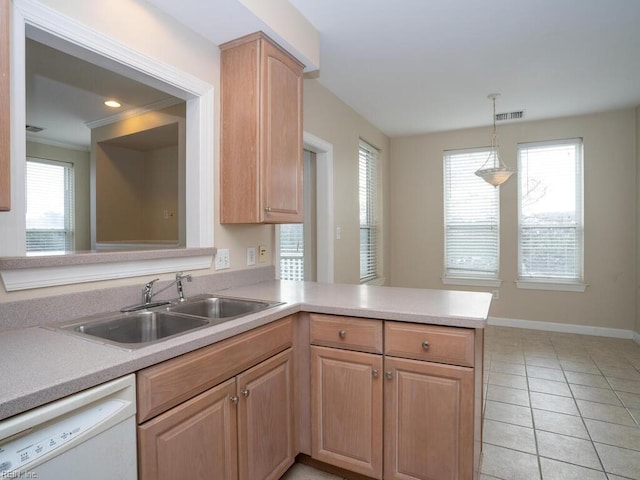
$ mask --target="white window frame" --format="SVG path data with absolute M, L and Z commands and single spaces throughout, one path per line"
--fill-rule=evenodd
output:
M 501 287 L 502 281 L 499 277 L 500 255 L 500 200 L 499 189 L 484 182 L 481 178 L 474 175 L 475 171 L 483 164 L 491 153 L 489 147 L 481 148 L 450 150 L 444 152 L 443 159 L 443 203 L 444 241 L 443 264 L 444 273 L 441 279 L 443 284 L 488 287 Z M 453 267 L 450 263 L 448 252 L 455 246 L 449 241 L 450 221 L 448 213 L 453 207 L 449 199 L 454 186 L 451 182 L 450 173 L 450 162 L 463 157 L 477 157 L 478 165 L 470 164 L 467 191 L 471 185 L 477 193 L 486 194 L 485 201 L 489 204 L 493 203 L 492 213 L 484 228 L 489 228 L 495 232 L 495 242 L 493 246 L 496 252 L 495 263 L 495 272 L 483 272 L 470 270 L 466 272 L 455 272 Z M 464 223 L 457 227 L 464 228 Z M 476 159 L 467 159 L 472 162 Z
M 533 142 L 518 144 L 518 277 L 516 283 L 518 288 L 527 289 L 584 292 L 587 286 L 584 282 L 584 196 L 583 179 L 584 165 L 583 142 L 581 138 Z M 522 270 L 523 262 L 523 241 L 522 237 L 523 227 L 523 203 L 524 187 L 526 180 L 527 170 L 523 164 L 523 151 L 532 149 L 557 146 L 562 145 L 575 147 L 575 221 L 574 225 L 567 224 L 558 228 L 565 228 L 570 227 L 576 229 L 576 242 L 574 247 L 576 254 L 576 275 L 572 278 L 550 275 L 525 275 Z
M 380 276 L 378 261 L 379 230 L 378 219 L 378 207 L 377 203 L 379 150 L 361 139 L 359 145 L 359 210 L 360 214 L 359 239 L 359 251 L 360 263 L 359 272 L 360 284 L 376 282 Z M 362 235 L 363 230 L 368 230 L 368 237 L 367 248 L 363 250 Z M 363 192 L 366 198 L 365 205 L 361 205 Z M 367 263 L 367 267 L 363 268 L 363 261 Z M 365 212 L 365 219 L 362 215 L 363 207 Z

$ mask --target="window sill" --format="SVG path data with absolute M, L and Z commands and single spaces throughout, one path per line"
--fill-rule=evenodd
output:
M 551 291 L 585 292 L 588 284 L 573 282 L 569 282 L 525 280 L 517 280 L 516 283 L 517 288 L 524 289 L 544 290 Z
M 444 276 L 440 279 L 444 285 L 457 285 L 466 286 L 489 287 L 500 287 L 502 283 L 502 279 L 494 279 L 474 277 L 448 277 Z
M 212 248 L 194 248 L 164 249 L 144 251 L 119 251 L 99 253 L 90 252 L 56 255 L 42 255 L 22 257 L 0 257 L 0 272 L 6 291 L 12 291 L 129 277 L 210 268 L 216 249 Z
M 383 277 L 380 277 L 376 278 L 364 281 L 361 282 L 361 285 L 382 286 L 386 285 L 385 284 L 386 279 Z

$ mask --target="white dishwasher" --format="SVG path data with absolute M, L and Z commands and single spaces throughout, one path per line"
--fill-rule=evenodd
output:
M 0 478 L 11 478 L 49 480 L 75 479 L 108 480 L 120 479 L 137 480 L 136 432 L 135 415 L 136 410 L 135 375 L 131 374 L 15 416 L 0 422 Z

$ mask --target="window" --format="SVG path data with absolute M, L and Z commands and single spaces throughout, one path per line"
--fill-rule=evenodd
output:
M 499 188 L 492 187 L 474 173 L 486 161 L 491 152 L 487 149 L 471 149 L 444 152 L 444 174 L 445 268 L 443 282 L 448 283 L 457 283 L 451 279 L 477 279 L 481 285 L 483 280 L 498 280 L 499 260 Z M 500 285 L 493 282 L 488 283 L 494 286 Z
M 304 256 L 304 224 L 280 224 L 279 229 L 280 274 L 280 279 L 285 280 L 296 280 L 303 281 L 305 278 L 304 265 L 305 261 Z
M 521 282 L 529 282 L 581 284 L 583 280 L 583 159 L 581 138 L 558 141 L 521 144 L 518 146 L 519 210 L 519 286 L 529 287 Z
M 362 283 L 374 280 L 378 277 L 377 266 L 377 228 L 376 224 L 377 216 L 376 208 L 377 172 L 377 164 L 378 152 L 375 148 L 363 141 L 360 141 L 359 154 L 359 200 L 360 234 L 360 279 Z
M 73 165 L 69 163 L 29 158 L 26 164 L 26 252 L 61 252 L 73 250 Z

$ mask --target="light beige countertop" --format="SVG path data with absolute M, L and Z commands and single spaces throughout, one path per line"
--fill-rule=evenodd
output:
M 217 291 L 221 295 L 286 302 L 280 306 L 186 334 L 135 350 L 130 351 L 41 327 L 17 328 L 0 333 L 1 374 L 2 384 L 0 391 L 0 420 L 85 389 L 266 324 L 288 315 L 302 311 L 471 328 L 485 328 L 492 295 L 485 293 L 337 284 L 322 284 L 309 282 L 269 281 L 256 284 Z

